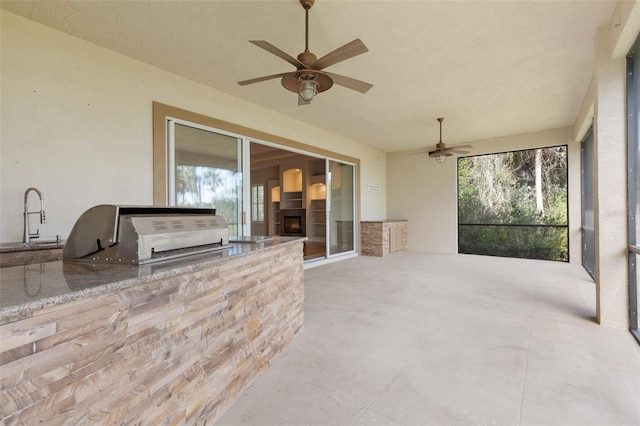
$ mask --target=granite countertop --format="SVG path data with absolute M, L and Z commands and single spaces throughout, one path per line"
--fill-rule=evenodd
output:
M 157 279 L 202 269 L 236 256 L 246 256 L 251 253 L 265 248 L 305 241 L 306 238 L 277 236 L 267 239 L 255 239 L 231 244 L 228 249 L 184 257 L 140 266 L 66 261 L 55 261 L 0 268 L 0 324 L 10 321 L 14 318 L 45 307 L 58 305 L 86 297 L 109 293 Z

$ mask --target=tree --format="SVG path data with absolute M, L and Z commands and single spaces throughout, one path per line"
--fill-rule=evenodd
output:
M 498 154 L 461 158 L 458 162 L 458 211 L 459 231 L 459 251 L 464 253 L 491 254 L 503 256 L 566 260 L 568 255 L 567 216 L 567 175 L 566 146 L 517 151 Z M 539 225 L 553 225 L 545 228 Z
M 544 214 L 543 192 L 542 183 L 542 149 L 535 149 L 535 182 L 536 204 L 536 209 L 539 214 Z

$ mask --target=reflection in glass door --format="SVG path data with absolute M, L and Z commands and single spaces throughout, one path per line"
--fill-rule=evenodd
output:
M 243 236 L 243 180 L 242 157 L 242 139 L 217 132 L 205 127 L 168 120 L 168 162 L 168 182 L 169 204 L 178 206 L 209 207 L 216 208 L 216 214 L 223 216 L 229 226 L 230 237 Z
M 590 129 L 588 132 L 581 145 L 581 214 L 582 228 L 581 232 L 582 240 L 582 264 L 589 274 L 595 279 L 595 239 L 594 204 L 594 142 L 593 129 Z
M 355 250 L 354 238 L 355 210 L 355 166 L 331 160 L 327 160 L 327 195 L 329 219 L 329 237 L 327 243 L 327 252 L 329 256 L 350 252 Z

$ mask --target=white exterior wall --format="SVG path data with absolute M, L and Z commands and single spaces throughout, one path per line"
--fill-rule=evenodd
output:
M 448 158 L 442 165 L 426 155 L 409 155 L 413 151 L 393 152 L 387 156 L 388 202 L 388 210 L 390 218 L 408 220 L 408 250 L 435 253 L 457 253 L 457 161 L 455 156 Z M 580 262 L 580 156 L 579 145 L 570 143 L 572 129 L 566 128 L 469 142 L 472 147 L 469 155 L 477 155 L 568 144 L 569 168 L 569 194 L 570 262 Z
M 386 155 L 382 152 L 323 130 L 296 121 L 207 87 L 2 10 L 0 14 L 2 46 L 1 53 L 0 228 L 0 242 L 20 241 L 22 237 L 24 191 L 33 185 L 43 191 L 47 221 L 39 226 L 42 237 L 59 234 L 65 239 L 79 215 L 93 205 L 104 203 L 145 205 L 152 204 L 152 102 L 155 101 L 360 159 L 361 163 L 361 180 L 365 188 L 367 183 L 381 184 L 382 192 L 361 191 L 361 219 L 370 220 L 386 217 Z

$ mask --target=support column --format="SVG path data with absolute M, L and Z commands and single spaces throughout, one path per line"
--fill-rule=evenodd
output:
M 595 45 L 595 71 L 596 92 L 594 137 L 595 135 L 595 232 L 596 260 L 595 265 L 596 285 L 597 321 L 603 325 L 624 328 L 629 328 L 629 290 L 627 245 L 627 196 L 626 115 L 626 62 L 625 58 L 612 59 L 610 33 L 610 26 L 598 28 Z

